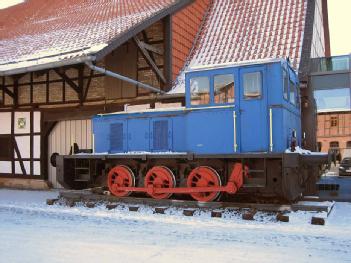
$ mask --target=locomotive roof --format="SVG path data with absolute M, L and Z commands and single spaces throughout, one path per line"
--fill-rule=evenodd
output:
M 210 70 L 221 68 L 238 67 L 242 66 L 255 65 L 261 64 L 278 63 L 278 62 L 282 63 L 286 63 L 287 61 L 286 59 L 280 58 L 270 58 L 268 59 L 251 60 L 236 62 L 231 62 L 218 64 L 204 65 L 194 66 L 189 68 L 185 73 L 197 71 Z

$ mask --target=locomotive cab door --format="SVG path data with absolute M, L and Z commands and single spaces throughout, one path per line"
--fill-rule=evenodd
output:
M 241 136 L 240 141 L 241 145 L 240 146 L 241 152 L 267 152 L 269 143 L 268 136 L 268 132 L 267 113 L 266 109 L 267 105 L 267 91 L 265 83 L 265 66 L 260 66 L 258 67 L 253 67 L 240 69 L 240 123 L 240 132 Z

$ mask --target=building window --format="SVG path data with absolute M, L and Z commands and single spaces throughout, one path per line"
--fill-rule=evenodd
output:
M 318 150 L 317 148 L 318 152 L 321 152 L 322 148 L 322 142 L 318 142 L 317 145 Z
M 244 74 L 243 81 L 244 79 L 244 98 L 247 99 L 254 99 L 261 98 L 262 92 L 262 77 L 261 72 L 255 72 L 251 73 L 248 73 Z
M 339 148 L 339 142 L 337 141 L 334 141 L 330 142 L 330 146 L 329 144 L 330 148 Z
M 333 127 L 337 127 L 338 125 L 338 117 L 334 116 L 332 116 L 330 120 L 330 126 Z
M 286 70 L 283 70 L 283 95 L 284 99 L 288 100 L 288 94 L 289 82 L 289 78 L 288 74 Z
M 0 146 L 1 144 L 0 151 L 0 161 L 8 161 L 12 159 L 13 157 L 13 153 L 11 137 L 10 135 L 0 135 Z
M 216 75 L 214 78 L 214 99 L 215 103 L 219 104 L 228 103 L 233 103 L 234 101 L 234 76 L 231 74 L 227 74 L 225 75 Z
M 346 148 L 351 148 L 351 141 L 347 141 L 346 144 Z
M 290 82 L 290 102 L 294 105 L 296 105 L 296 84 L 291 81 Z
M 202 105 L 209 104 L 210 102 L 210 85 L 209 78 L 207 77 L 193 77 L 195 78 L 191 78 L 190 82 L 191 102 L 192 105 Z

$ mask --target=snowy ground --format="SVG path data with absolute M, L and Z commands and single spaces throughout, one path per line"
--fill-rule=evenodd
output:
M 199 213 L 194 217 L 180 216 L 180 211 L 176 210 L 167 211 L 167 215 L 154 215 L 150 208 L 145 207 L 142 212 L 130 212 L 122 207 L 109 211 L 102 206 L 92 209 L 81 207 L 72 208 L 56 206 L 46 206 L 45 199 L 57 197 L 57 192 L 45 192 L 0 190 L 0 262 L 142 262 L 214 262 L 351 262 L 351 203 L 337 203 L 325 226 L 310 226 L 311 213 L 296 212 L 290 215 L 290 223 L 275 222 L 273 215 L 257 214 L 254 222 L 242 221 L 239 216 L 233 213 L 226 213 L 224 218 L 211 218 L 208 212 Z

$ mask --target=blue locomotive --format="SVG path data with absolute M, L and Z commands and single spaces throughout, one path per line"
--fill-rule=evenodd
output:
M 185 73 L 185 107 L 97 115 L 93 118 L 94 154 L 86 155 L 64 156 L 59 160 L 58 175 L 64 185 L 74 188 L 78 181 L 73 178 L 82 178 L 81 170 L 85 167 L 90 168 L 88 178 L 90 182 L 101 175 L 107 174 L 107 183 L 110 190 L 115 196 L 126 196 L 134 192 L 143 192 L 156 199 L 168 198 L 173 194 L 190 195 L 197 201 L 213 201 L 222 194 L 234 197 L 246 196 L 276 197 L 291 201 L 299 197 L 313 176 L 317 166 L 327 162 L 327 155 L 293 150 L 300 149 L 302 142 L 300 99 L 298 77 L 287 61 L 280 59 L 192 68 Z

